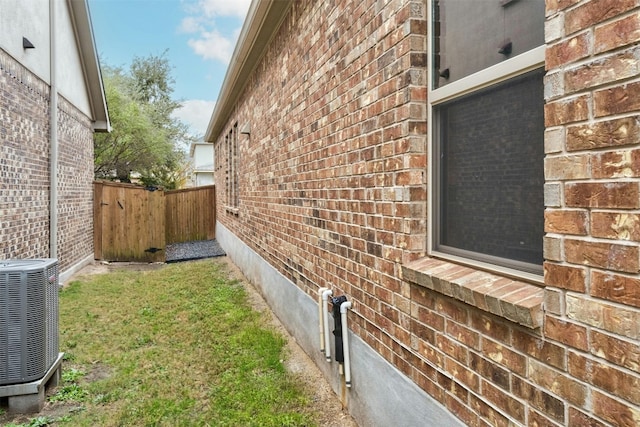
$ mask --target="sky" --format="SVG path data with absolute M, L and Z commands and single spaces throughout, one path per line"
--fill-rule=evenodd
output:
M 182 102 L 182 108 L 175 112 L 176 117 L 189 126 L 192 133 L 199 136 L 204 135 L 249 5 L 251 0 L 88 0 L 96 47 L 101 64 L 128 69 L 134 57 L 158 56 L 165 54 L 172 67 L 172 75 L 175 80 L 173 98 Z

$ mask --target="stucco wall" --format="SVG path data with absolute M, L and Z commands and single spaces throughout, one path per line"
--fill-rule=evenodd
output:
M 73 26 L 67 1 L 33 0 L 26 1 L 18 0 L 3 0 L 0 4 L 0 48 L 46 83 L 50 83 L 51 78 L 50 11 L 50 3 L 55 4 L 55 9 L 56 67 L 56 83 L 58 87 L 58 92 L 68 100 L 87 116 L 91 116 L 90 101 L 88 97 L 84 73 L 80 60 L 75 36 L 76 32 Z M 33 49 L 23 49 L 22 40 L 24 36 L 36 47 Z

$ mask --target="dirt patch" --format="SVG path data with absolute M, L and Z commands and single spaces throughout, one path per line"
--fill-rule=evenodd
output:
M 84 267 L 67 281 L 67 283 L 76 280 L 80 277 L 88 275 L 103 274 L 124 269 L 132 271 L 145 271 L 154 270 L 162 268 L 167 264 L 163 263 L 146 263 L 124 262 L 116 262 L 96 261 Z
M 89 372 L 86 373 L 82 378 L 82 383 L 89 383 L 109 378 L 111 375 L 111 369 L 107 366 L 103 364 L 99 363 L 94 363 L 91 368 Z
M 81 404 L 70 402 L 50 402 L 46 400 L 58 390 L 52 387 L 46 389 L 46 394 L 44 407 L 39 413 L 31 414 L 11 414 L 4 412 L 0 413 L 0 426 L 4 426 L 8 424 L 23 424 L 28 425 L 33 418 L 44 417 L 51 419 L 57 419 L 72 414 L 72 413 L 83 409 Z M 0 408 L 2 411 L 6 411 L 8 398 L 0 398 Z
M 319 415 L 318 419 L 320 427 L 357 427 L 357 424 L 343 407 L 339 397 L 335 393 L 318 368 L 272 312 L 260 293 L 248 281 L 236 265 L 227 257 L 218 257 L 215 262 L 222 262 L 226 264 L 231 277 L 240 281 L 244 285 L 253 308 L 264 313 L 275 329 L 287 338 L 285 368 L 299 379 L 311 393 L 310 409 Z M 0 426 L 10 423 L 20 424 L 27 423 L 33 418 L 42 417 L 59 418 L 82 409 L 78 404 L 63 402 L 47 402 L 42 411 L 36 414 L 0 414 Z M 95 262 L 85 267 L 76 274 L 71 281 L 85 275 L 102 274 L 121 269 L 125 269 L 137 271 L 146 271 L 161 268 L 166 264 L 160 263 L 127 263 L 117 262 L 111 263 Z M 97 363 L 83 378 L 81 382 L 89 382 L 107 378 L 110 374 L 109 368 Z M 6 409 L 6 400 L 0 399 L 0 409 Z M 47 390 L 48 395 L 55 393 L 56 389 Z

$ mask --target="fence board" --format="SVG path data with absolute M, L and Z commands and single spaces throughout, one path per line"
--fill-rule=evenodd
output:
M 215 239 L 215 186 L 198 187 L 190 189 L 170 191 L 149 191 L 136 185 L 106 182 L 94 182 L 94 253 L 96 259 L 115 261 L 165 262 L 165 248 L 167 244 L 200 240 Z
M 168 191 L 165 193 L 166 225 L 165 235 L 167 244 L 177 243 L 189 241 L 210 240 L 215 238 L 215 185 Z

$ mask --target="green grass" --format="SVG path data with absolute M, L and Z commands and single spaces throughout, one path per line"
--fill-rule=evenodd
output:
M 76 426 L 306 426 L 315 425 L 315 416 L 307 407 L 310 398 L 283 366 L 285 338 L 266 325 L 264 315 L 251 309 L 242 284 L 229 279 L 225 264 L 214 259 L 196 262 L 170 264 L 158 270 L 145 272 L 121 271 L 88 277 L 70 284 L 60 294 L 60 326 L 61 348 L 66 354 L 63 370 L 63 381 L 52 401 L 75 402 L 83 409 L 54 422 Z

